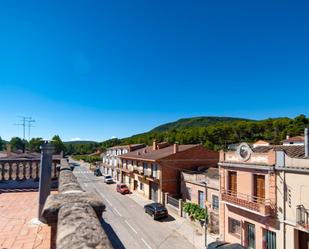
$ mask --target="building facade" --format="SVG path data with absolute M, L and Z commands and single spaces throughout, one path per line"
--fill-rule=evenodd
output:
M 297 146 L 285 146 L 278 149 L 276 157 L 277 157 L 276 169 L 277 175 L 277 195 L 278 217 L 280 224 L 280 232 L 278 238 L 278 248 L 282 248 L 286 249 L 290 248 L 299 249 L 309 249 L 309 159 L 308 154 L 306 155 L 304 146 Z M 307 147 L 309 152 L 308 143 L 304 143 Z
M 219 233 L 219 177 L 219 172 L 218 168 L 210 167 L 202 167 L 195 170 L 185 170 L 181 172 L 181 193 L 183 201 L 190 202 L 198 204 L 203 208 L 207 207 L 210 219 L 209 220 L 209 228 L 210 232 L 215 233 Z
M 172 195 L 180 195 L 180 174 L 181 170 L 203 165 L 216 166 L 218 159 L 218 152 L 207 150 L 200 145 L 177 145 L 179 144 L 170 145 L 167 143 L 159 143 L 154 142 L 152 146 L 141 149 L 119 156 L 121 162 L 119 165 L 119 170 L 121 173 L 121 182 L 126 183 L 129 187 L 131 191 L 135 191 L 156 202 L 164 203 L 164 193 L 168 193 Z
M 117 157 L 120 155 L 126 154 L 126 153 L 143 148 L 146 145 L 142 144 L 129 144 L 131 145 L 116 146 L 108 148 L 105 152 L 101 154 L 102 157 L 101 172 L 106 175 L 111 175 L 115 180 L 119 180 L 119 174 L 117 174 L 117 167 L 121 160 Z
M 272 146 L 263 146 L 252 148 L 247 143 L 243 143 L 238 146 L 236 150 L 224 152 L 220 152 L 219 170 L 220 174 L 220 234 L 222 239 L 230 242 L 239 243 L 251 249 L 272 249 L 281 247 L 276 247 L 278 234 L 280 228 L 276 216 L 276 176 L 275 171 L 276 153 Z

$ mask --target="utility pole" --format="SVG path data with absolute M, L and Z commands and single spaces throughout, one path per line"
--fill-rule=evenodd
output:
M 25 142 L 26 138 L 26 134 L 25 136 L 26 130 L 26 125 L 28 128 L 28 140 L 30 140 L 30 128 L 35 126 L 31 125 L 36 121 L 30 117 L 29 117 L 22 116 L 18 118 L 20 118 L 20 123 L 15 124 L 15 125 L 22 126 L 23 128 L 23 139 Z
M 31 137 L 30 136 L 30 128 L 32 127 L 36 127 L 31 124 L 35 122 L 35 120 L 30 117 L 29 118 L 27 121 L 28 123 L 28 140 L 29 142 Z

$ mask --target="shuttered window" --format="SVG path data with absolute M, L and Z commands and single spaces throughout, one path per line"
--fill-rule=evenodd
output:
M 230 171 L 228 175 L 229 177 L 228 181 L 228 185 L 229 189 L 228 190 L 232 193 L 237 193 L 237 173 L 235 172 Z
M 255 198 L 257 202 L 263 202 L 265 198 L 265 176 L 263 175 L 254 175 L 254 194 L 256 198 Z

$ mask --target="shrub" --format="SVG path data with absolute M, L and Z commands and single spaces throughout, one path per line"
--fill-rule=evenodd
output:
M 205 220 L 205 216 L 207 217 L 208 215 L 206 209 L 202 208 L 197 204 L 189 202 L 184 204 L 184 212 L 188 214 L 189 216 L 195 220 L 200 221 Z

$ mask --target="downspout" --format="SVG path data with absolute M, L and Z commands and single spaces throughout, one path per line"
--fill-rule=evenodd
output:
M 285 224 L 286 218 L 286 190 L 287 192 L 286 183 L 286 179 L 285 174 L 286 174 L 284 170 L 283 172 L 283 190 L 284 196 L 283 201 L 284 199 L 283 212 L 283 249 L 286 249 L 286 222 Z

